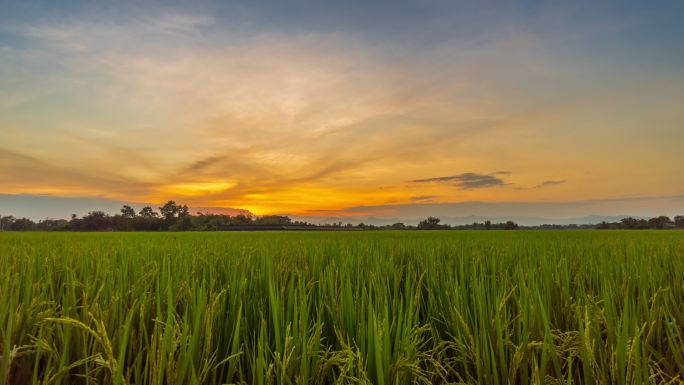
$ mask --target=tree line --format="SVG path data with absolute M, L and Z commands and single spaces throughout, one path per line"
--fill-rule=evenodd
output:
M 596 226 L 599 229 L 676 229 L 674 228 L 684 229 L 684 215 L 679 215 L 671 219 L 667 216 L 659 216 L 648 219 L 639 219 L 630 217 L 624 218 L 618 222 L 602 222 Z
M 173 201 L 169 201 L 155 211 L 151 206 L 145 206 L 138 213 L 130 205 L 124 205 L 118 214 L 110 215 L 102 211 L 93 211 L 79 218 L 73 213 L 70 220 L 62 219 L 47 219 L 36 222 L 28 218 L 16 218 L 12 216 L 0 217 L 0 230 L 17 231 L 161 231 L 212 231 L 225 230 L 232 227 L 249 226 L 298 225 L 310 225 L 305 223 L 293 221 L 287 216 L 274 215 L 257 217 L 248 215 L 240 215 L 232 216 L 226 215 L 197 213 L 193 216 L 186 205 L 180 205 Z
M 419 229 L 441 229 L 464 230 L 514 230 L 518 229 L 545 230 L 598 229 L 616 229 L 627 230 L 650 229 L 660 230 L 667 229 L 684 229 L 684 215 L 679 215 L 671 219 L 667 216 L 659 216 L 648 219 L 628 217 L 623 219 L 618 222 L 603 222 L 596 224 L 571 224 L 565 225 L 551 224 L 547 224 L 531 226 L 525 226 L 519 225 L 512 221 L 508 221 L 500 223 L 492 223 L 491 221 L 477 222 L 470 224 L 452 226 L 441 224 L 439 219 L 434 217 L 430 217 L 420 222 L 416 228 Z
M 102 211 L 93 211 L 81 217 L 73 214 L 70 220 L 62 219 L 46 219 L 36 222 L 28 218 L 16 218 L 12 216 L 0 216 L 0 230 L 13 231 L 213 231 L 251 229 L 316 229 L 339 230 L 502 230 L 537 229 L 684 229 L 684 215 L 676 216 L 672 219 L 666 216 L 660 216 L 648 219 L 625 218 L 618 222 L 602 222 L 598 224 L 581 224 L 561 225 L 549 224 L 534 226 L 521 226 L 512 221 L 496 223 L 489 221 L 460 225 L 443 224 L 439 218 L 431 216 L 421 221 L 416 225 L 408 225 L 400 222 L 387 225 L 376 225 L 360 223 L 355 225 L 348 223 L 344 225 L 340 222 L 332 224 L 320 225 L 299 221 L 294 221 L 287 216 L 276 215 L 256 216 L 242 214 L 233 216 L 221 214 L 190 213 L 188 206 L 176 204 L 172 199 L 156 210 L 147 205 L 137 212 L 130 205 L 124 205 L 118 214 L 110 215 Z

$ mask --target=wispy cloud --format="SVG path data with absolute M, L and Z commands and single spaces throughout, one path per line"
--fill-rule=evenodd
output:
M 499 172 L 492 174 L 481 174 L 469 172 L 455 175 L 413 180 L 412 182 L 416 183 L 453 182 L 459 189 L 467 190 L 494 187 L 499 187 L 505 185 L 505 181 L 497 176 L 495 175 L 508 175 L 510 172 Z
M 546 180 L 542 182 L 535 185 L 524 187 L 526 186 L 520 186 L 514 188 L 517 190 L 531 190 L 544 188 L 544 187 L 560 185 L 564 184 L 568 181 L 564 180 Z
M 32 156 L 0 148 L 0 183 L 3 187 L 3 193 L 10 193 L 47 194 L 59 196 L 78 196 L 115 197 L 127 194 L 137 195 L 154 187 L 150 184 L 115 174 L 107 174 L 103 175 L 94 170 L 87 171 L 75 170 L 54 164 Z
M 547 186 L 560 185 L 566 183 L 566 181 L 564 180 L 547 180 L 540 183 L 537 185 L 533 187 L 535 188 L 539 188 Z
M 27 38 L 32 38 L 48 47 L 72 53 L 103 52 L 110 50 L 130 49 L 130 43 L 125 39 L 138 38 L 144 34 L 148 35 L 143 39 L 136 41 L 141 44 L 148 44 L 162 38 L 171 38 L 185 40 L 189 37 L 197 36 L 201 28 L 206 28 L 214 23 L 214 18 L 206 14 L 194 14 L 174 12 L 144 12 L 140 9 L 123 6 L 121 12 L 114 17 L 106 18 L 102 14 L 93 13 L 78 19 L 65 19 L 39 23 L 9 23 L 2 29 Z M 117 47 L 105 47 L 99 44 L 102 40 L 117 43 Z
M 422 196 L 416 196 L 410 197 L 410 200 L 414 202 L 432 202 L 438 196 L 434 195 L 426 195 Z

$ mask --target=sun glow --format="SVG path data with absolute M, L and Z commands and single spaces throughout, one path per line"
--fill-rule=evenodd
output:
M 235 182 L 193 182 L 191 183 L 181 183 L 164 186 L 160 189 L 163 194 L 172 195 L 172 196 L 176 195 L 192 197 L 209 195 L 224 192 L 235 186 Z

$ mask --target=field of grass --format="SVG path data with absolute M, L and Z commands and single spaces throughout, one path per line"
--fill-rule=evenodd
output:
M 684 383 L 684 231 L 410 232 L 397 232 L 207 233 L 0 233 L 0 383 L 17 384 L 422 384 L 445 383 L 490 384 L 601 384 Z

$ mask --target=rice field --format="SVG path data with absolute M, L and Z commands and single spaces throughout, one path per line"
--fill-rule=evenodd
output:
M 0 384 L 288 384 L 684 384 L 684 231 L 388 231 L 380 232 L 170 233 L 0 233 Z

